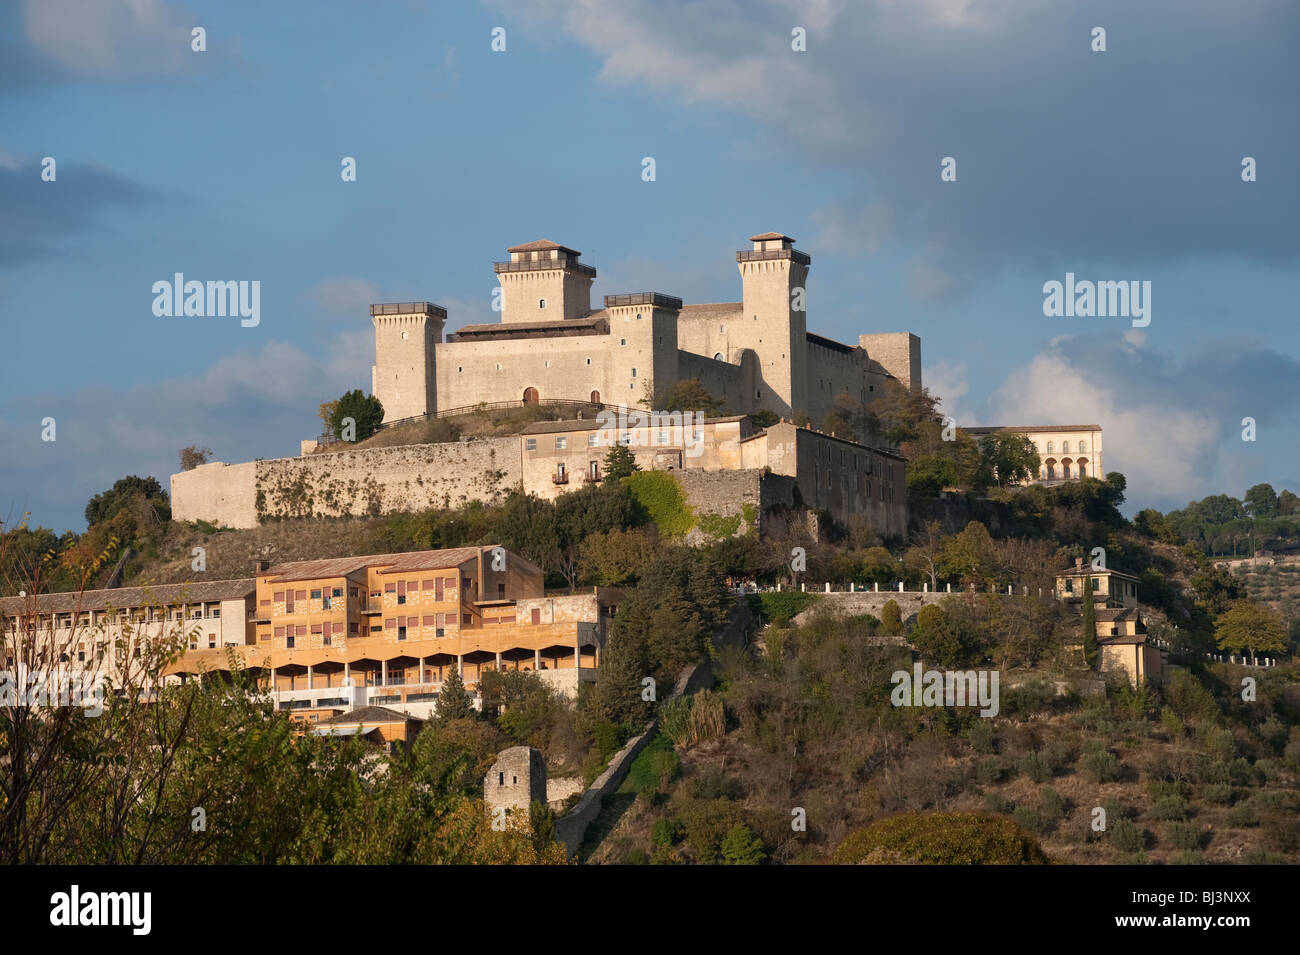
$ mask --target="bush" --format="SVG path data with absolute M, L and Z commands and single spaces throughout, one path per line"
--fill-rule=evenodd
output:
M 996 750 L 996 734 L 990 720 L 981 719 L 975 721 L 971 726 L 968 733 L 968 738 L 972 748 L 976 753 L 985 754 L 993 754 Z
M 894 599 L 890 599 L 883 605 L 881 613 L 881 628 L 886 635 L 900 635 L 903 631 L 903 627 L 900 607 Z
M 724 836 L 721 843 L 722 862 L 726 865 L 760 865 L 766 858 L 762 841 L 745 823 L 736 823 Z
M 1041 834 L 1045 828 L 1043 820 L 1038 809 L 1022 805 L 1015 809 L 1013 815 L 1017 823 L 1028 832 L 1035 834 Z
M 1046 864 L 1048 860 L 1035 840 L 1011 819 L 974 813 L 934 813 L 902 815 L 879 820 L 847 837 L 835 851 L 832 861 L 836 864 L 856 864 L 861 863 L 962 865 L 985 864 Z
M 1187 809 L 1185 801 L 1178 795 L 1168 795 L 1156 799 L 1152 806 L 1151 811 L 1154 818 L 1163 821 L 1180 821 L 1186 819 Z
M 674 745 L 684 747 L 688 744 L 690 720 L 691 702 L 690 697 L 678 697 L 663 703 L 660 708 L 659 728 L 661 734 L 671 741 Z
M 666 847 L 673 846 L 683 838 L 684 831 L 680 822 L 674 818 L 664 818 L 656 821 L 652 828 L 652 842 L 657 847 Z
M 1232 807 L 1227 815 L 1227 825 L 1231 828 L 1244 828 L 1259 826 L 1259 812 L 1253 803 L 1248 801 Z
M 749 596 L 751 612 L 764 620 L 778 624 L 782 624 L 797 615 L 816 599 L 816 594 L 799 591 L 779 591 L 754 594 Z
M 1084 755 L 1081 762 L 1084 772 L 1093 782 L 1100 783 L 1116 781 L 1120 776 L 1120 760 L 1106 749 L 1095 749 Z
M 1234 790 L 1231 785 L 1215 783 L 1205 786 L 1202 791 L 1203 798 L 1208 802 L 1215 805 L 1231 805 L 1234 795 Z
M 999 759 L 995 756 L 988 756 L 976 761 L 976 778 L 981 785 L 990 785 L 998 783 L 1003 775 L 1003 768 Z
M 1194 823 L 1176 821 L 1168 823 L 1165 829 L 1166 835 L 1173 847 L 1182 850 L 1194 850 L 1200 847 L 1202 835 L 1198 826 Z
M 987 812 L 995 814 L 1005 814 L 1009 812 L 1011 808 L 1009 801 L 999 791 L 991 791 L 985 796 L 984 805 Z
M 1124 817 L 1119 817 L 1111 824 L 1111 838 L 1114 846 L 1119 852 L 1132 853 L 1140 851 L 1144 844 L 1143 834 L 1134 822 Z
M 1043 755 L 1037 752 L 1031 752 L 1022 757 L 1018 764 L 1018 768 L 1021 773 L 1035 783 L 1041 784 L 1051 778 L 1051 769 Z
M 1066 817 L 1067 811 L 1065 799 L 1054 788 L 1044 788 L 1041 793 L 1040 811 L 1045 819 L 1051 822 L 1056 822 Z
M 1074 765 L 1078 758 L 1077 748 L 1071 743 L 1065 740 L 1055 739 L 1047 743 L 1042 752 L 1044 757 L 1053 775 L 1062 775 Z
M 676 479 L 671 473 L 663 471 L 638 471 L 623 479 L 623 484 L 633 499 L 640 503 L 664 537 L 679 537 L 687 533 L 695 524 L 695 518 Z

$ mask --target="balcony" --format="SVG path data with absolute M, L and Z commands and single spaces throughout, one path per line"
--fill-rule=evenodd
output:
M 564 485 L 569 483 L 569 478 L 567 472 L 552 474 L 552 483 L 556 485 Z
M 598 483 L 602 480 L 599 474 L 594 474 L 588 471 L 583 473 L 582 481 L 586 484 Z

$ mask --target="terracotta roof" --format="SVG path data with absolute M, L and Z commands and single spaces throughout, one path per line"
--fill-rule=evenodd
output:
M 515 246 L 507 249 L 508 253 L 542 251 L 561 250 L 576 256 L 581 254 L 576 250 L 559 244 L 547 239 L 542 239 Z
M 1057 577 L 1083 577 L 1108 575 L 1123 578 L 1129 580 L 1140 582 L 1140 577 L 1110 569 L 1093 569 L 1086 567 L 1080 569 L 1072 567 L 1057 573 Z
M 757 241 L 781 239 L 786 239 L 793 242 L 793 238 L 776 232 L 768 232 L 759 235 L 751 236 L 749 241 Z
M 1121 635 L 1106 637 L 1098 637 L 1098 643 L 1101 645 L 1144 645 L 1147 641 L 1147 634 L 1138 634 L 1136 635 Z
M 152 605 L 169 606 L 175 604 L 247 598 L 255 591 L 255 581 L 250 578 L 92 590 L 81 592 L 61 592 L 36 595 L 36 610 L 43 613 L 103 610 L 108 608 L 127 609 Z M 23 612 L 29 604 L 29 598 L 15 596 L 0 598 L 0 612 L 12 615 Z
M 1139 610 L 1132 608 L 1101 608 L 1095 610 L 1095 620 L 1108 622 L 1131 621 L 1141 622 Z
M 418 719 L 407 714 L 381 706 L 365 706 L 337 714 L 318 721 L 317 725 L 326 724 L 344 724 L 363 723 L 369 725 L 384 723 L 404 722 Z
M 273 578 L 272 583 L 339 577 L 373 566 L 391 566 L 395 570 L 438 569 L 456 566 L 477 554 L 479 549 L 475 547 L 464 547 L 412 552 L 310 560 L 286 563 L 272 567 L 265 573 Z

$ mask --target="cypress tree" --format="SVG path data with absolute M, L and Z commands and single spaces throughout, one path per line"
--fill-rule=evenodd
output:
M 1095 668 L 1100 655 L 1100 647 L 1097 637 L 1095 606 L 1094 608 L 1092 577 L 1085 577 L 1083 596 L 1083 618 L 1082 622 L 1083 638 L 1083 645 L 1085 660 L 1089 668 Z

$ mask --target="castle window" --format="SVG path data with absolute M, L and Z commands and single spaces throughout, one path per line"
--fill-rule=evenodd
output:
M 588 356 L 588 358 L 586 358 L 586 364 L 589 365 L 591 364 L 591 360 Z
M 717 353 L 713 356 L 715 361 L 723 361 L 724 359 L 722 353 Z
M 535 451 L 537 448 L 537 439 L 533 438 L 527 438 L 526 443 L 525 450 L 530 451 Z
M 1062 443 L 1062 453 L 1068 453 L 1070 449 L 1068 440 Z
M 496 366 L 496 370 L 502 370 L 502 364 L 500 363 L 496 363 L 495 368 Z
M 1054 444 L 1051 440 L 1046 443 L 1046 449 L 1047 453 L 1052 453 L 1054 449 Z
M 1081 440 L 1078 444 L 1077 451 L 1082 453 L 1087 451 L 1086 442 Z
M 555 440 L 555 448 L 558 450 L 567 448 L 567 438 L 563 436 L 558 436 Z
M 642 318 L 642 314 L 637 312 L 636 316 L 636 320 L 641 320 Z
M 546 309 L 546 301 L 544 298 L 540 298 L 538 304 L 538 309 Z
M 633 378 L 637 377 L 637 370 L 634 366 L 631 371 L 632 371 L 632 376 Z
M 725 324 L 720 324 L 720 332 L 725 332 Z
M 463 373 L 463 366 L 458 366 L 458 373 Z
M 405 341 L 408 337 L 408 332 L 406 331 L 402 331 L 401 334 L 401 339 Z
M 756 400 L 761 398 L 761 390 L 757 391 L 756 392 Z
M 627 342 L 625 338 L 620 340 L 620 345 L 622 346 L 626 346 Z

